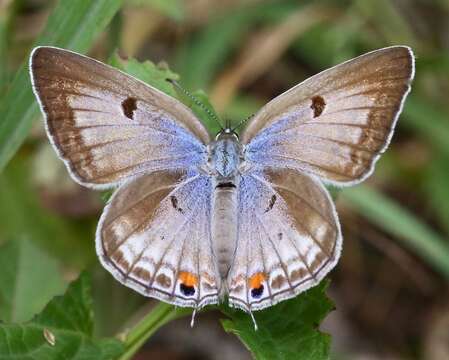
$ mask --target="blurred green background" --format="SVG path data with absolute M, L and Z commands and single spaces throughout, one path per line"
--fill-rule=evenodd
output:
M 9 290 L 0 289 L 0 313 L 2 321 L 26 321 L 87 267 L 94 272 L 94 301 L 97 333 L 104 336 L 118 333 L 139 316 L 142 306 L 152 306 L 152 302 L 120 286 L 99 266 L 94 249 L 95 227 L 104 203 L 100 193 L 84 189 L 70 179 L 62 162 L 58 160 L 45 135 L 43 124 L 30 91 L 25 64 L 38 35 L 40 44 L 57 43 L 105 61 L 118 49 L 121 56 L 166 63 L 181 76 L 180 83 L 188 90 L 204 89 L 220 116 L 236 122 L 250 115 L 270 99 L 310 76 L 328 67 L 371 50 L 392 45 L 409 45 L 417 57 L 415 79 L 390 147 L 378 163 L 374 174 L 364 184 L 335 193 L 344 236 L 343 256 L 331 276 L 330 295 L 337 308 L 320 327 L 332 334 L 332 356 L 337 359 L 449 359 L 449 97 L 449 0 L 308 1 L 216 0 L 158 0 L 98 1 L 87 17 L 77 18 L 78 10 L 67 5 L 65 11 L 73 20 L 54 19 L 52 31 L 44 30 L 48 17 L 58 2 L 41 0 L 0 0 L 0 191 L 0 283 L 15 279 Z M 247 359 L 251 356 L 237 340 L 223 332 L 213 312 L 200 317 L 193 331 L 188 326 L 189 320 L 177 320 L 164 328 L 136 355 L 136 359 Z M 33 290 L 37 283 L 41 287 L 38 297 Z

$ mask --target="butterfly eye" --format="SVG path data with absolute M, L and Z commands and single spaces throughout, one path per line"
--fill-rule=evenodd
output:
M 193 296 L 195 293 L 195 287 L 194 287 L 198 282 L 198 280 L 197 276 L 189 272 L 183 271 L 179 273 L 180 287 L 180 291 L 186 296 Z
M 250 277 L 249 281 L 249 285 L 251 288 L 251 296 L 254 298 L 259 298 L 263 294 L 264 288 L 263 284 L 262 284 L 266 279 L 266 275 L 263 273 L 259 272 Z

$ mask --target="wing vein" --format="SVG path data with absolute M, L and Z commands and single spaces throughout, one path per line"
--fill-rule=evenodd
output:
M 120 213 L 105 224 L 103 225 L 109 225 L 121 216 L 139 204 L 157 191 L 162 191 L 171 188 L 173 188 L 161 202 L 165 199 L 169 197 L 181 187 L 182 187 L 192 182 L 199 178 L 200 174 L 197 174 L 187 179 L 181 183 L 177 185 L 172 185 L 164 186 L 160 187 L 155 190 L 152 191 L 133 203 L 122 211 Z
M 281 267 L 286 277 L 289 287 L 292 292 L 294 292 L 294 290 L 290 280 L 289 275 L 281 257 L 276 247 L 263 223 L 260 218 L 256 211 L 254 211 L 255 214 L 258 221 L 262 226 L 263 230 L 267 237 L 280 262 Z
M 265 255 L 263 250 L 262 241 L 260 234 L 260 231 L 258 231 L 259 248 L 260 250 L 262 261 L 263 270 L 267 277 L 267 282 L 266 280 L 267 285 L 267 289 L 269 294 L 269 298 L 272 305 L 273 303 L 273 295 L 271 290 L 271 286 L 269 282 L 269 274 L 267 274 L 266 267 L 266 262 Z M 258 226 L 258 229 L 260 229 L 260 226 Z
M 135 168 L 140 167 L 145 164 L 150 164 L 153 162 L 166 160 L 181 159 L 185 157 L 189 154 L 184 154 L 186 155 L 174 157 L 170 157 L 155 159 L 145 161 L 135 164 L 118 169 L 115 169 L 114 171 L 95 177 L 93 177 L 89 180 L 92 182 L 97 181 L 110 176 L 111 174 L 123 172 L 128 170 L 132 168 Z M 142 170 L 134 172 L 132 175 L 133 177 L 137 177 L 141 174 L 149 171 L 150 169 L 146 168 Z M 160 169 L 167 170 L 173 168 L 179 168 L 179 166 L 165 166 Z M 155 171 L 159 169 L 157 168 L 152 168 L 151 170 Z M 193 152 L 191 153 L 195 153 L 197 152 Z
M 311 270 L 305 258 L 298 248 L 294 240 L 291 238 L 290 233 L 283 223 L 279 220 L 277 219 L 276 221 L 286 234 L 287 237 L 294 248 L 300 259 L 306 268 L 312 278 L 316 281 L 316 279 L 315 275 Z M 312 238 L 317 245 L 321 248 L 321 247 L 316 240 L 315 240 L 312 235 Z
M 346 179 L 351 180 L 352 178 L 343 173 L 339 172 L 315 163 L 309 161 L 297 159 L 297 158 L 289 156 L 278 154 L 274 154 L 270 156 L 273 158 L 281 158 L 293 160 L 301 163 L 310 165 L 317 168 L 322 169 L 327 172 L 330 173 L 340 176 Z M 304 171 L 303 167 L 301 171 Z
M 289 192 L 299 199 L 307 206 L 317 214 L 333 229 L 336 234 L 338 231 L 335 225 L 330 222 L 323 214 L 308 201 L 302 196 L 301 196 L 290 189 L 284 186 L 276 185 L 276 188 L 279 188 Z M 313 241 L 321 250 L 328 258 L 332 258 L 334 254 L 330 254 L 315 237 L 310 230 L 306 228 L 302 223 L 301 228 L 307 233 L 308 233 Z M 281 198 L 283 198 L 281 194 L 277 191 L 275 189 L 272 184 L 266 181 L 258 176 L 253 174 L 251 176 L 271 188 L 271 190 Z
M 157 274 L 163 264 L 163 261 L 166 255 L 171 248 L 173 244 L 177 239 L 176 235 L 180 232 L 191 219 L 191 218 L 186 217 L 182 224 L 178 227 L 174 233 L 172 233 L 172 238 L 162 254 L 159 260 L 156 264 L 154 271 L 150 280 L 147 286 L 149 288 L 153 288 L 153 285 Z M 198 202 L 196 202 L 196 206 L 194 206 L 195 211 L 198 206 L 197 207 Z M 146 246 L 147 250 L 150 244 L 149 242 Z M 191 213 L 196 214 L 194 213 L 196 212 L 192 209 Z

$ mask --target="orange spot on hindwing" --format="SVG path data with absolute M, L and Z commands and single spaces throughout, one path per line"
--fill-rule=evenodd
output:
M 179 274 L 178 278 L 180 281 L 180 290 L 182 294 L 189 297 L 194 295 L 196 291 L 194 286 L 197 285 L 198 281 L 198 277 L 190 272 L 182 271 Z
M 178 277 L 181 283 L 183 283 L 185 286 L 192 287 L 198 284 L 198 277 L 195 275 L 189 272 L 183 271 L 181 271 Z
M 257 289 L 261 287 L 263 282 L 266 280 L 266 276 L 264 273 L 260 272 L 251 276 L 248 281 L 250 287 L 254 289 Z
M 266 280 L 266 276 L 264 273 L 260 272 L 253 275 L 252 275 L 248 281 L 251 288 L 251 296 L 256 299 L 261 297 L 263 295 L 264 291 L 264 287 L 262 283 Z

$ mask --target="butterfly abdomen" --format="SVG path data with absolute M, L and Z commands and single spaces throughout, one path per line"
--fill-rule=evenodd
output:
M 212 241 L 218 264 L 219 272 L 222 279 L 226 278 L 231 265 L 237 239 L 237 225 L 238 203 L 238 176 L 224 181 L 214 180 L 214 190 L 212 198 L 212 212 L 211 225 Z

